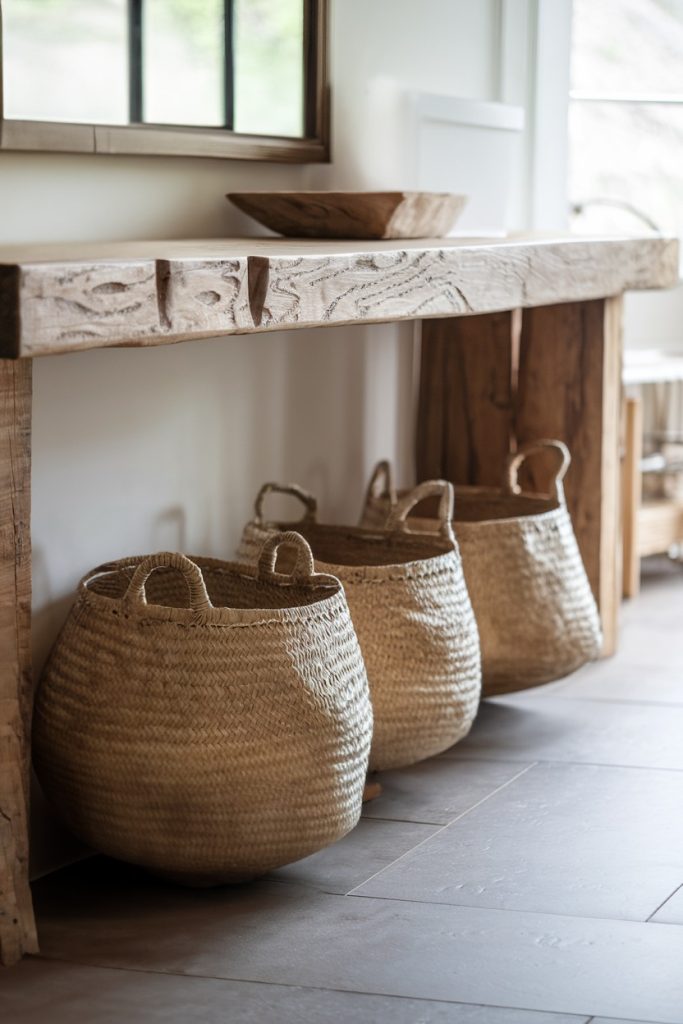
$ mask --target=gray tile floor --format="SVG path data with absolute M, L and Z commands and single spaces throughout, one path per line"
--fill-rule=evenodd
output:
M 41 880 L 34 887 L 42 953 L 0 976 L 0 1020 L 9 1024 L 182 1024 L 366 1024 L 588 1024 L 683 1024 L 683 569 L 661 562 L 652 564 L 642 596 L 624 608 L 621 653 L 552 686 L 485 703 L 470 738 L 438 759 L 383 776 L 384 795 L 366 808 L 360 827 L 337 845 L 248 886 L 213 890 L 184 890 L 99 857 Z

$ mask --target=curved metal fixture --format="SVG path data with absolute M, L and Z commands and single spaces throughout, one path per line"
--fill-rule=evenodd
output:
M 601 196 L 587 198 L 579 201 L 570 203 L 570 212 L 575 215 L 580 215 L 588 206 L 607 206 L 621 209 L 629 213 L 638 219 L 654 232 L 659 235 L 663 234 L 661 227 L 645 212 L 638 207 L 628 201 L 613 197 Z

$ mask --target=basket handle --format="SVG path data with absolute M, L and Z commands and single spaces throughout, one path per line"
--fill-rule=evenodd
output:
M 190 608 L 195 611 L 205 611 L 212 608 L 205 584 L 201 569 L 193 562 L 181 553 L 162 552 L 146 557 L 136 568 L 124 598 L 127 603 L 145 606 L 147 602 L 146 593 L 146 583 L 153 572 L 160 568 L 167 568 L 179 571 L 183 576 L 187 584 L 190 598 Z
M 401 498 L 394 504 L 389 514 L 386 524 L 387 531 L 410 532 L 406 521 L 410 511 L 424 499 L 434 496 L 439 497 L 438 515 L 439 523 L 439 535 L 454 543 L 454 535 L 452 525 L 454 510 L 454 491 L 453 486 L 450 482 L 443 480 L 433 480 L 420 483 L 416 487 Z
M 293 579 L 309 579 L 316 576 L 313 555 L 309 544 L 300 534 L 294 531 L 287 531 L 274 534 L 266 540 L 261 550 L 258 560 L 258 577 L 263 578 L 289 576 Z M 283 544 L 295 548 L 297 556 L 292 572 L 287 574 L 274 571 L 279 549 Z
M 503 484 L 504 490 L 509 494 L 519 494 L 521 490 L 518 480 L 519 471 L 528 457 L 539 452 L 548 450 L 556 452 L 560 456 L 559 466 L 555 473 L 553 480 L 555 498 L 559 501 L 564 501 L 563 481 L 571 462 L 571 456 L 568 448 L 562 441 L 550 439 L 542 439 L 523 445 L 517 452 L 509 456 L 505 468 Z
M 392 506 L 396 503 L 396 492 L 392 465 L 388 459 L 383 459 L 378 462 L 375 467 L 370 478 L 366 492 L 365 501 L 366 508 L 371 503 L 371 499 L 378 499 L 384 497 L 388 497 Z
M 263 525 L 264 521 L 263 510 L 265 499 L 269 493 L 287 494 L 296 498 L 304 505 L 304 514 L 299 522 L 306 523 L 315 523 L 317 519 L 317 499 L 311 494 L 295 484 L 282 485 L 274 482 L 268 482 L 263 485 L 259 491 L 255 501 L 255 520 L 258 525 Z

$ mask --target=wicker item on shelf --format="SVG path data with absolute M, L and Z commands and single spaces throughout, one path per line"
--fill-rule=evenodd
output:
M 332 573 L 342 581 L 367 670 L 374 715 L 374 730 L 370 764 L 377 770 L 409 765 L 444 750 L 467 734 L 474 718 L 480 697 L 481 675 L 478 634 L 462 572 L 460 556 L 450 526 L 453 498 L 452 486 L 441 480 L 420 485 L 393 508 L 386 530 L 371 530 L 317 523 L 315 498 L 295 486 L 264 485 L 256 499 L 256 518 L 245 527 L 237 557 L 252 563 L 265 539 L 278 529 L 298 529 L 310 543 L 318 571 Z M 266 522 L 263 512 L 264 499 L 270 491 L 293 494 L 305 504 L 305 517 L 294 525 Z M 438 498 L 439 534 L 431 536 L 414 534 L 407 529 L 406 518 L 413 506 L 429 495 Z
M 299 535 L 272 536 L 259 553 L 256 570 L 216 560 L 167 553 L 109 563 L 89 573 L 80 583 L 77 601 L 53 650 L 42 679 L 35 714 L 35 759 L 41 782 L 71 829 L 93 848 L 194 885 L 249 879 L 318 850 L 345 835 L 358 821 L 373 728 L 365 667 L 339 580 L 315 573 L 310 548 Z M 291 574 L 276 573 L 273 566 L 281 545 L 297 555 Z
M 480 633 L 484 694 L 489 696 L 528 688 L 563 677 L 599 655 L 602 642 L 599 615 L 580 554 L 565 500 L 562 482 L 570 463 L 570 453 L 562 441 L 542 440 L 524 446 L 508 460 L 501 489 L 463 486 L 455 487 L 454 529 L 460 548 L 465 576 Z M 382 525 L 398 502 L 390 466 L 385 460 L 376 467 L 367 492 L 361 523 L 366 527 Z M 550 448 L 561 458 L 550 496 L 520 492 L 517 472 L 527 457 Z M 437 526 L 433 518 L 410 518 L 414 530 L 433 531 Z

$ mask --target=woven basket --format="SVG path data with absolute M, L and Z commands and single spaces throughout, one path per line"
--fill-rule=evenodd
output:
M 393 507 L 387 529 L 382 531 L 318 524 L 315 499 L 297 487 L 266 484 L 256 498 L 256 518 L 245 527 L 237 557 L 252 563 L 264 539 L 280 528 L 297 528 L 311 545 L 319 571 L 333 574 L 342 581 L 368 673 L 374 716 L 374 730 L 370 764 L 374 771 L 408 765 L 446 749 L 467 734 L 477 710 L 481 685 L 480 653 L 477 630 L 462 573 L 461 561 L 450 525 L 453 497 L 451 485 L 441 481 L 421 485 Z M 305 515 L 294 527 L 264 520 L 263 501 L 270 491 L 293 494 L 305 504 Z M 405 519 L 413 506 L 429 495 L 439 498 L 439 533 L 433 537 L 408 532 Z
M 563 677 L 599 655 L 602 641 L 598 612 L 577 545 L 561 484 L 570 463 L 570 454 L 562 441 L 542 440 L 525 446 L 507 461 L 502 488 L 455 487 L 454 529 L 460 546 L 465 576 L 480 633 L 484 695 L 490 696 L 525 689 Z M 368 488 L 361 521 L 366 527 L 384 524 L 397 502 L 390 465 L 382 461 L 376 468 Z M 519 492 L 518 470 L 529 455 L 550 449 L 557 453 L 561 461 L 549 496 Z M 437 527 L 433 518 L 413 518 L 412 529 L 431 531 Z
M 310 549 L 302 538 L 292 533 L 271 538 L 259 555 L 257 571 L 215 560 L 163 554 L 111 563 L 94 570 L 80 582 L 77 601 L 49 659 L 37 698 L 34 729 L 35 761 L 43 786 L 75 834 L 98 851 L 156 870 L 191 885 L 245 880 L 316 851 L 345 835 L 358 821 L 373 728 L 365 668 L 339 580 L 315 574 Z M 273 572 L 277 550 L 284 544 L 297 555 L 291 576 Z

